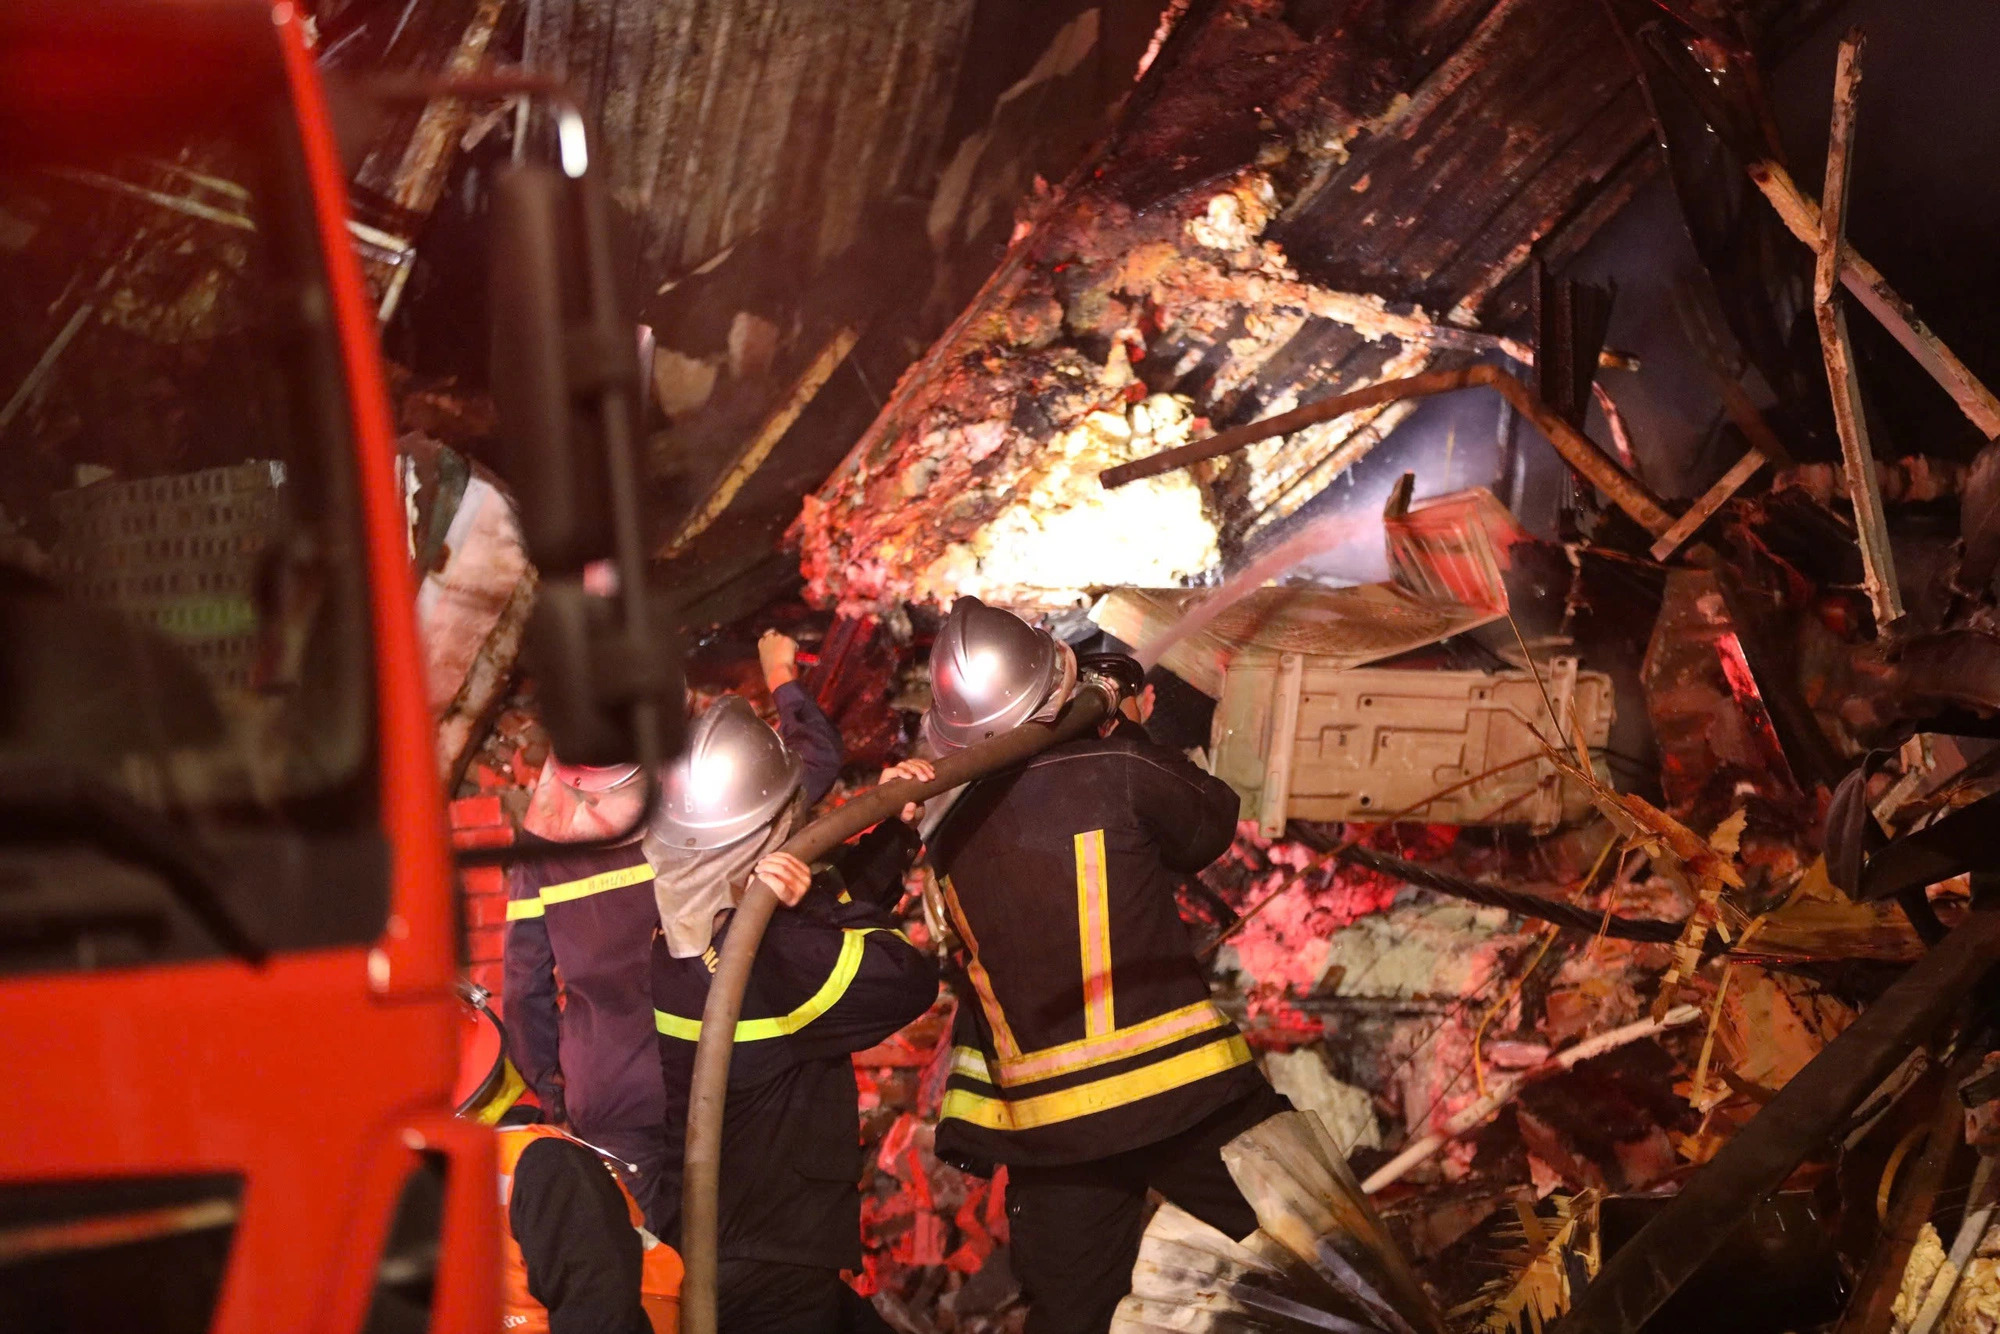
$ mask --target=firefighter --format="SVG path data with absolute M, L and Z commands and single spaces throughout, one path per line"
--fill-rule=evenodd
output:
M 741 705 L 726 700 L 698 721 L 685 752 L 669 770 L 663 802 L 646 845 L 657 869 L 663 930 L 654 951 L 655 1020 L 667 1093 L 670 1158 L 681 1160 L 702 1013 L 733 909 L 754 872 L 772 886 L 783 902 L 757 952 L 736 1032 L 723 1120 L 717 1317 L 722 1334 L 815 1334 L 888 1328 L 839 1276 L 860 1266 L 858 1183 L 862 1167 L 857 1088 L 851 1058 L 927 1012 L 939 989 L 934 965 L 902 936 L 891 914 L 918 842 L 911 828 L 922 809 L 913 805 L 844 848 L 818 873 L 778 848 L 798 825 L 803 808 L 798 761 Z M 883 780 L 931 775 L 918 760 L 888 771 Z M 679 1240 L 672 1224 L 661 1235 Z
M 457 1114 L 497 1128 L 502 1225 L 502 1329 L 511 1334 L 676 1334 L 683 1269 L 679 1254 L 647 1231 L 638 1205 L 620 1179 L 611 1155 L 537 1119 L 536 1110 L 518 1103 L 527 1086 L 504 1053 L 505 1031 L 478 988 L 461 988 L 479 1018 L 464 1046 Z M 410 1328 L 424 1328 L 421 1313 L 411 1310 Z
M 1241 1034 L 1216 1007 L 1176 906 L 1177 884 L 1219 856 L 1233 840 L 1240 802 L 1230 787 L 1116 717 L 1093 735 L 1050 748 L 1020 767 L 971 784 L 932 835 L 928 849 L 949 914 L 968 952 L 968 981 L 978 1003 L 960 1005 L 936 1145 L 941 1158 L 984 1173 L 1006 1164 L 1012 1260 L 1030 1306 L 1029 1334 L 1105 1331 L 1130 1282 L 1152 1190 L 1237 1240 L 1256 1230 L 1256 1216 L 1227 1173 L 1219 1149 L 1242 1131 L 1290 1107 L 1263 1079 Z M 1053 718 L 1072 690 L 1078 669 L 1068 648 L 1010 614 L 968 597 L 957 600 L 932 650 L 933 705 L 923 720 L 927 745 L 938 756 L 987 739 L 1032 719 Z
M 626 1180 L 651 1223 L 660 1223 L 661 1176 L 668 1166 L 661 1131 L 666 1110 L 653 1025 L 649 975 L 651 938 L 658 924 L 651 867 L 637 832 L 621 846 L 527 859 L 510 871 L 504 982 L 513 1060 L 534 1090 L 550 1122 L 567 1126 L 631 1166 Z M 559 843 L 613 837 L 638 823 L 646 787 L 636 766 L 593 768 L 566 765 L 551 755 L 533 792 L 522 827 L 534 838 Z M 768 631 L 758 646 L 788 752 L 798 758 L 807 803 L 816 802 L 831 786 L 842 762 L 840 735 L 797 682 L 794 642 Z

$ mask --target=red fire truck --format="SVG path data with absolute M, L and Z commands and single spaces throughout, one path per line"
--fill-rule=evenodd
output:
M 495 1170 L 490 1135 L 450 1114 L 462 1024 L 454 873 L 415 630 L 409 532 L 372 311 L 351 246 L 336 141 L 297 10 L 282 0 L 11 0 L 0 8 L 0 1066 L 0 1330 L 491 1331 L 498 1328 Z M 521 167 L 496 198 L 496 356 L 524 525 L 544 581 L 533 637 L 558 748 L 582 761 L 659 760 L 677 690 L 648 632 L 631 477 L 632 327 L 614 312 L 601 225 L 573 112 L 561 119 L 562 167 Z M 583 593 L 582 564 L 611 556 L 628 576 L 616 605 Z

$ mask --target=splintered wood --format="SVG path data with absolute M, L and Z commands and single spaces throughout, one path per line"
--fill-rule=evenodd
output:
M 1851 295 L 1867 309 L 1953 398 L 1968 419 L 1989 439 L 2000 438 L 2000 401 L 1962 362 L 1872 264 L 1843 242 L 1840 249 L 1841 281 Z M 1822 228 L 1821 206 L 1799 188 L 1783 167 L 1774 162 L 1758 162 L 1748 170 L 1752 180 L 1790 231 L 1802 242 L 1817 251 Z
M 1836 299 L 1834 276 L 1841 247 L 1854 128 L 1856 96 L 1860 79 L 1862 38 L 1858 29 L 1850 32 L 1841 44 L 1837 66 L 1820 233 L 1816 240 L 1815 310 L 1864 567 L 1865 581 L 1879 634 L 1903 617 L 1903 608 L 1843 309 Z

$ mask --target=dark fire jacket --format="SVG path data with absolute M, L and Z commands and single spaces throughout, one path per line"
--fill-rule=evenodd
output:
M 759 948 L 742 1009 L 730 1066 L 722 1145 L 719 1257 L 855 1270 L 860 1264 L 858 1183 L 862 1166 L 856 1083 L 851 1058 L 924 1014 L 938 995 L 934 964 L 903 937 L 888 911 L 901 895 L 902 877 L 918 847 L 913 830 L 892 820 L 839 851 L 796 909 L 778 909 Z M 667 1096 L 667 1137 L 674 1179 L 666 1195 L 663 1238 L 679 1246 L 679 1181 L 696 1047 L 713 970 L 729 929 L 726 923 L 703 958 L 675 959 L 661 946 L 654 951 L 655 1022 Z
M 970 956 L 968 973 L 979 1004 L 960 1005 L 937 1145 L 941 1156 L 981 1170 L 995 1163 L 1051 1165 L 1088 1161 L 1165 1139 L 1256 1088 L 1262 1079 L 1237 1028 L 1215 1007 L 1176 906 L 1177 884 L 1224 852 L 1233 837 L 1240 802 L 1231 789 L 1178 754 L 1124 728 L 1117 736 L 1072 741 L 969 788 L 931 839 L 930 855 L 951 915 Z
M 659 922 L 650 868 L 636 843 L 622 848 L 525 860 L 510 870 L 503 999 L 510 1057 L 553 1119 L 567 1118 L 580 1135 L 658 1128 L 665 1113 L 650 995 L 651 941 Z M 801 686 L 790 682 L 775 691 L 781 737 L 806 762 L 805 793 L 809 806 L 824 796 L 838 775 L 842 755 L 840 735 Z

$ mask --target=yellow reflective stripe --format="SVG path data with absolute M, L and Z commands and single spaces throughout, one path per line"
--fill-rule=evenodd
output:
M 1098 1038 L 1088 1038 L 1030 1052 L 1018 1058 L 1001 1058 L 997 1063 L 998 1083 L 1010 1086 L 1056 1077 L 1143 1053 L 1226 1023 L 1227 1019 L 1210 1001 L 1202 1000 Z
M 882 928 L 846 929 L 840 952 L 827 979 L 811 997 L 785 1015 L 739 1021 L 734 1034 L 737 1042 L 765 1040 L 796 1033 L 826 1013 L 844 994 L 859 972 L 865 948 L 864 938 Z M 656 1030 L 666 1036 L 687 1041 L 699 1041 L 702 1030 L 702 1022 L 654 1009 Z
M 543 906 L 576 900 L 612 890 L 649 882 L 655 877 L 649 864 L 642 862 L 634 866 L 602 873 L 580 880 L 547 886 L 541 890 L 538 897 Z
M 1121 1107 L 1251 1062 L 1251 1052 L 1241 1035 L 1233 1033 L 1214 1042 L 1148 1066 L 1064 1090 L 1010 1101 L 956 1088 L 948 1090 L 942 1103 L 941 1118 L 961 1120 L 994 1131 L 1023 1131 Z
M 979 958 L 979 948 L 949 875 L 940 880 L 949 912 L 969 953 L 968 973 L 992 1033 L 996 1047 L 1003 1058 L 1021 1055 L 1020 1048 L 1012 1033 L 992 988 L 990 977 Z
M 509 900 L 506 909 L 506 918 L 509 922 L 540 917 L 544 916 L 544 906 L 538 897 Z
M 660 1034 L 677 1039 L 692 1042 L 699 1042 L 702 1026 L 701 1021 L 688 1019 L 656 1009 L 654 1013 L 656 1029 Z M 741 1023 L 737 1035 L 741 1038 Z
M 1077 882 L 1077 916 L 1080 939 L 1085 1035 L 1092 1038 L 1110 1034 L 1115 1028 L 1108 896 L 1105 881 L 1104 831 L 1100 829 L 1074 835 Z

